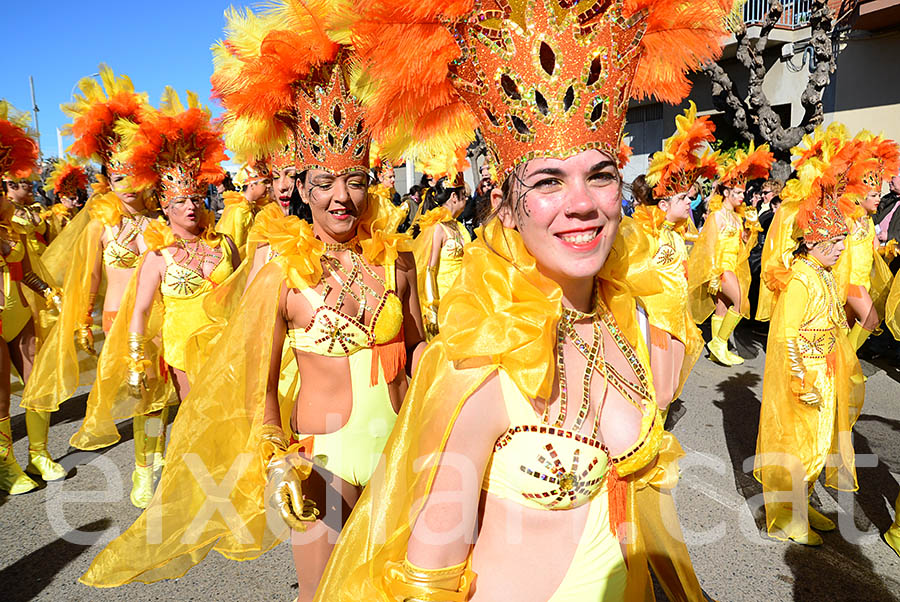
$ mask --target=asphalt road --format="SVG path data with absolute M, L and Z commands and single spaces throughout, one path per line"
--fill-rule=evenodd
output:
M 764 357 L 764 338 L 746 326 L 736 332 L 738 351 L 747 359 L 745 365 L 727 369 L 701 357 L 679 401 L 670 413 L 668 425 L 688 453 L 681 463 L 681 480 L 674 496 L 697 574 L 709 596 L 721 601 L 900 601 L 900 559 L 878 537 L 891 524 L 894 500 L 900 490 L 900 345 L 882 338 L 868 343 L 862 352 L 864 373 L 868 376 L 866 405 L 856 428 L 855 445 L 858 456 L 860 492 L 839 495 L 816 484 L 817 505 L 840 525 L 839 531 L 824 534 L 825 544 L 819 549 L 774 541 L 761 536 L 763 512 L 756 501 L 762 491 L 743 464 L 755 451 Z M 130 420 L 121 424 L 122 443 L 89 455 L 67 447 L 83 416 L 86 395 L 82 392 L 53 416 L 49 451 L 71 471 L 67 479 L 23 496 L 0 496 L 0 600 L 141 600 L 291 600 L 298 594 L 289 547 L 283 544 L 256 561 L 230 562 L 214 552 L 181 579 L 149 585 L 135 584 L 109 590 L 94 590 L 76 582 L 105 541 L 129 525 L 140 513 L 128 501 L 133 451 Z M 16 457 L 24 463 L 27 451 L 24 418 L 14 394 L 12 426 Z

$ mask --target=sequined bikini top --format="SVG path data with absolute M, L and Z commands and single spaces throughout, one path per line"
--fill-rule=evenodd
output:
M 123 217 L 121 223 L 132 222 L 132 228 L 120 241 L 118 237 L 124 228 L 120 226 L 119 231 L 115 233 L 109 225 L 104 226 L 108 242 L 103 251 L 103 261 L 106 266 L 121 269 L 132 269 L 136 267 L 140 259 L 140 254 L 128 247 L 142 231 L 142 227 L 147 218 L 143 216 L 133 218 Z
M 607 375 L 607 381 L 625 394 L 622 387 L 643 390 L 645 399 L 640 434 L 631 449 L 621 455 L 612 457 L 606 447 L 597 437 L 597 425 L 591 435 L 580 432 L 581 412 L 573 430 L 565 429 L 560 422 L 550 424 L 546 417 L 537 416 L 528 400 L 502 368 L 498 373 L 503 399 L 511 426 L 497 441 L 481 487 L 495 496 L 511 500 L 527 507 L 546 510 L 567 510 L 588 503 L 603 487 L 611 464 L 619 475 L 631 474 L 650 464 L 658 455 L 662 432 L 655 401 L 648 388 L 648 375 L 634 353 L 627 353 L 627 344 L 615 325 L 608 323 L 611 334 L 630 362 L 640 383 L 636 388 L 616 372 Z M 604 370 L 614 371 L 608 364 Z
M 193 297 L 222 282 L 232 273 L 231 247 L 223 242 L 219 247 L 222 251 L 221 258 L 207 278 L 196 269 L 188 267 L 175 262 L 172 253 L 167 249 L 161 249 L 160 253 L 166 261 L 166 269 L 162 281 L 160 289 L 164 298 L 177 298 L 184 299 Z M 202 257 L 199 264 L 203 263 Z
M 369 348 L 390 342 L 399 335 L 403 322 L 403 310 L 401 301 L 395 291 L 395 264 L 385 264 L 384 290 L 373 307 L 366 299 L 376 297 L 371 290 L 361 296 L 351 290 L 351 286 L 363 270 L 377 280 L 382 280 L 359 256 L 351 252 L 353 270 L 346 280 L 342 280 L 333 272 L 341 287 L 334 307 L 324 301 L 332 287 L 328 284 L 322 294 L 308 287 L 299 291 L 307 300 L 313 309 L 313 315 L 306 328 L 290 329 L 287 333 L 287 341 L 293 349 L 331 357 L 343 357 L 365 348 Z M 359 316 L 351 316 L 335 308 L 342 308 L 344 296 L 351 294 L 360 304 Z M 368 326 L 362 322 L 363 313 L 367 309 L 372 316 Z

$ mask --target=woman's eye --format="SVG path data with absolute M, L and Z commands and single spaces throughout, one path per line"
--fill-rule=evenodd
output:
M 615 174 L 611 172 L 604 171 L 595 174 L 590 177 L 590 181 L 597 182 L 605 184 L 616 180 L 617 178 Z
M 542 190 L 546 190 L 553 189 L 559 187 L 562 183 L 560 179 L 554 178 L 546 178 L 539 181 L 533 185 L 533 188 Z

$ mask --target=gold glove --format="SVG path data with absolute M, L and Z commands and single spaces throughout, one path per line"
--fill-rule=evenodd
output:
M 438 270 L 437 266 L 426 266 L 424 297 L 425 295 L 425 305 L 422 309 L 423 318 L 426 335 L 429 340 L 437 336 L 439 332 L 438 321 L 439 296 L 437 282 L 437 274 Z
M 878 251 L 882 256 L 886 262 L 890 263 L 900 253 L 900 249 L 898 249 L 898 244 L 895 239 L 891 239 L 884 245 L 879 247 Z
M 62 305 L 61 291 L 56 290 L 44 281 L 36 274 L 31 270 L 22 277 L 22 283 L 34 291 L 44 296 L 50 306 L 58 312 Z
M 276 506 L 286 524 L 294 531 L 305 531 L 308 523 L 315 521 L 319 515 L 319 511 L 312 500 L 305 499 L 302 492 L 302 482 L 309 478 L 314 463 L 298 455 L 296 447 L 291 446 L 282 429 L 275 425 L 264 425 L 261 434 L 261 456 L 266 465 L 267 481 L 276 483 L 274 497 Z
M 89 315 L 85 321 L 78 325 L 76 332 L 76 343 L 79 349 L 83 350 L 90 355 L 95 356 L 96 352 L 94 348 L 94 340 L 92 328 L 93 323 L 92 319 Z
M 814 385 L 815 379 L 815 371 L 809 372 L 804 367 L 798 345 L 796 339 L 791 339 L 785 342 L 786 352 L 788 357 L 791 376 L 791 389 L 798 397 L 801 402 L 810 405 L 816 405 L 821 401 L 820 396 Z
M 468 597 L 469 591 L 474 575 L 467 567 L 467 562 L 441 569 L 424 569 L 413 564 L 407 558 L 402 562 L 387 562 L 383 579 L 385 588 L 392 599 L 404 602 L 464 602 Z
M 128 339 L 129 357 L 129 366 L 127 380 L 127 384 L 131 395 L 139 398 L 143 396 L 143 391 L 149 389 L 147 382 L 146 370 L 151 363 L 145 358 L 145 347 L 143 335 L 135 333 L 129 333 Z

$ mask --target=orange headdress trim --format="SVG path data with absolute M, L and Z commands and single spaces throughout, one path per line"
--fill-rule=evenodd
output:
M 864 146 L 863 153 L 873 159 L 874 163 L 868 171 L 862 177 L 863 183 L 870 189 L 880 193 L 884 180 L 897 174 L 900 169 L 900 150 L 894 140 L 887 139 L 882 136 L 872 136 L 866 131 L 857 136 L 862 140 Z
M 140 125 L 125 123 L 116 128 L 128 147 L 123 157 L 131 165 L 133 182 L 139 188 L 157 187 L 162 196 L 160 201 L 164 206 L 178 199 L 205 197 L 208 185 L 220 183 L 224 176 L 220 163 L 227 159 L 220 130 L 211 123 L 209 112 L 196 104 L 196 97 L 189 94 L 189 108 L 184 108 L 172 90 L 167 88 L 168 105 L 159 110 L 145 111 Z
M 368 82 L 373 82 L 369 92 L 370 123 L 389 157 L 398 157 L 409 149 L 414 154 L 440 155 L 442 149 L 464 147 L 471 139 L 475 128 L 479 126 L 504 178 L 516 165 L 536 157 L 565 158 L 587 149 L 599 149 L 617 158 L 629 99 L 651 96 L 668 101 L 680 100 L 691 87 L 684 73 L 717 57 L 726 34 L 723 24 L 724 11 L 719 1 L 597 0 L 576 3 L 558 0 L 357 0 L 346 20 Z
M 71 160 L 58 161 L 47 180 L 46 185 L 52 188 L 55 194 L 68 197 L 75 197 L 78 190 L 87 190 L 88 182 L 88 177 L 83 167 Z
M 647 172 L 647 182 L 654 186 L 653 194 L 658 200 L 688 191 L 700 177 L 713 178 L 717 173 L 717 154 L 709 152 L 709 143 L 714 141 L 715 126 L 708 116 L 697 117 L 697 106 L 691 101 L 684 114 L 676 117 L 676 133 L 664 142 L 663 150 L 654 154 Z M 700 150 L 705 150 L 701 156 Z
M 101 64 L 99 68 L 100 83 L 90 77 L 84 78 L 77 83 L 81 93 L 75 95 L 74 102 L 61 105 L 62 111 L 74 120 L 63 128 L 62 135 L 72 135 L 75 139 L 68 152 L 83 159 L 92 159 L 115 169 L 120 166 L 110 165 L 113 155 L 118 151 L 119 137 L 115 130 L 116 123 L 122 119 L 136 121 L 147 105 L 146 95 L 135 93 L 131 80 L 125 75 L 116 76 L 108 66 Z
M 10 176 L 14 178 L 28 178 L 37 171 L 38 149 L 37 143 L 26 127 L 30 119 L 27 114 L 18 112 L 7 101 L 3 100 L 0 103 L 0 176 Z
M 732 155 L 723 155 L 720 160 L 719 173 L 721 183 L 726 186 L 734 188 L 742 188 L 751 180 L 768 178 L 771 167 L 775 159 L 767 143 L 757 147 L 752 141 L 748 150 L 736 149 Z

